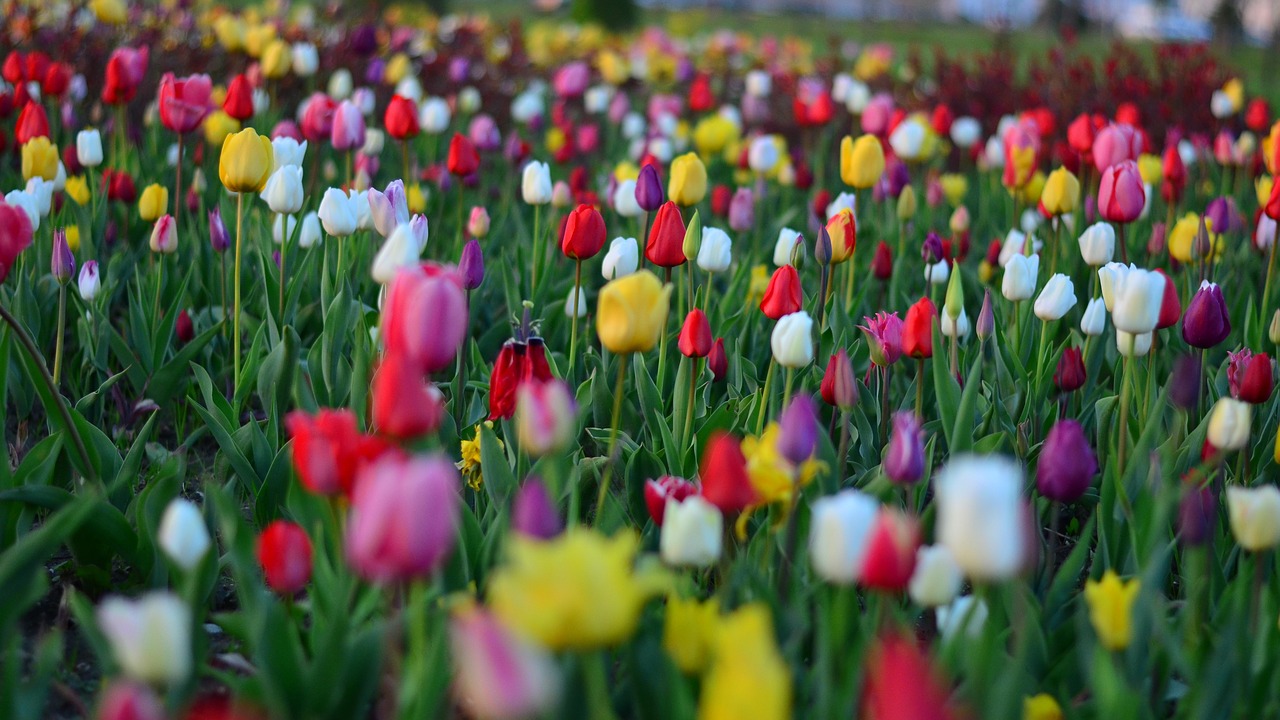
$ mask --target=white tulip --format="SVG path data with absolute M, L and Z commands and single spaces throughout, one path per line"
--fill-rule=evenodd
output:
M 415 103 L 421 102 L 423 98 L 423 90 L 420 82 L 415 75 L 410 74 L 400 80 L 396 85 L 394 90 L 394 94 L 402 96 L 410 100 Z
M 310 43 L 301 42 L 292 44 L 291 51 L 292 68 L 295 75 L 302 77 L 308 77 L 314 75 L 318 69 L 319 63 L 318 52 L 316 46 Z
M 914 161 L 919 159 L 922 155 L 928 131 L 918 117 L 912 116 L 899 123 L 890 135 L 889 142 L 895 154 L 900 158 L 907 161 Z
M 1059 272 L 1050 278 L 1035 301 L 1033 308 L 1037 317 L 1046 322 L 1061 319 L 1077 302 L 1073 283 L 1070 277 Z
M 1011 229 L 1007 234 L 1001 246 L 1001 250 L 998 257 L 998 263 L 1002 268 L 1008 263 L 1009 259 L 1017 255 L 1026 255 L 1025 248 L 1029 238 L 1028 234 L 1016 229 Z M 1030 236 L 1032 254 L 1038 254 L 1042 249 L 1044 244 L 1033 235 Z
M 1259 250 L 1268 251 L 1276 241 L 1278 224 L 1277 221 L 1272 219 L 1264 213 L 1260 214 L 1254 237 L 1255 245 Z
M 525 203 L 532 205 L 543 205 L 551 202 L 554 190 L 550 175 L 549 167 L 547 163 L 534 160 L 525 165 L 522 176 L 522 197 Z
M 842 192 L 828 204 L 826 211 L 826 216 L 828 220 L 834 217 L 845 209 L 849 209 L 856 217 L 857 211 L 856 195 L 854 193 Z
M 88 261 L 81 267 L 78 279 L 78 288 L 81 298 L 86 302 L 91 302 L 95 299 L 101 288 L 101 282 L 98 263 L 95 261 Z
M 1023 470 L 1013 460 L 997 455 L 982 456 L 962 454 L 952 458 L 936 476 L 934 482 L 937 506 L 936 536 L 938 543 L 950 550 L 957 564 L 973 580 L 999 580 L 1011 577 L 1020 570 L 1027 556 L 1025 525 L 1028 510 L 1022 496 Z
M 292 138 L 286 137 L 272 138 L 274 170 L 289 165 L 301 167 L 304 161 L 307 148 L 307 141 L 298 142 Z
M 352 73 L 347 68 L 340 68 L 330 76 L 327 87 L 327 93 L 335 102 L 340 102 L 349 98 L 353 90 L 354 85 Z
M 522 124 L 527 124 L 539 117 L 545 115 L 545 104 L 541 94 L 527 91 L 516 96 L 512 101 L 511 112 L 513 120 Z
M 626 114 L 623 118 L 621 130 L 623 137 L 630 140 L 641 137 L 647 131 L 647 123 L 643 115 L 633 111 Z
M 417 239 L 408 224 L 400 224 L 384 242 L 373 260 L 371 275 L 378 284 L 387 285 L 392 281 L 400 269 L 415 265 L 419 260 L 420 253 Z
M 1117 350 L 1123 357 L 1143 357 L 1150 351 L 1153 340 L 1153 333 L 1130 333 L 1116 328 L 1116 338 Z
M 292 238 L 294 232 L 297 228 L 297 218 L 293 215 L 276 214 L 272 224 L 272 239 L 275 244 L 282 244 L 287 240 Z
M 634 273 L 639 265 L 639 251 L 637 239 L 628 237 L 616 237 L 611 242 L 602 262 L 602 274 L 605 280 L 612 280 Z
M 52 209 L 52 196 L 55 184 L 51 181 L 47 181 L 40 177 L 32 177 L 27 182 L 25 188 L 26 193 L 34 199 L 37 210 L 42 218 L 47 217 Z
M 752 141 L 748 151 L 748 163 L 750 168 L 757 173 L 767 174 L 775 168 L 780 158 L 778 144 L 772 135 L 757 137 Z
M 849 88 L 844 104 L 850 113 L 856 115 L 861 115 L 871 101 L 872 93 L 869 87 L 861 81 L 855 80 L 854 84 Z
M 584 317 L 587 313 L 587 305 L 585 289 L 580 287 L 576 288 L 571 287 L 566 298 L 564 306 L 564 311 L 565 315 L 571 318 L 579 318 Z
M 1231 484 L 1225 489 L 1231 530 L 1238 544 L 1246 550 L 1257 552 L 1268 550 L 1280 544 L 1280 489 L 1270 484 L 1249 488 Z
M 983 151 L 983 159 L 986 165 L 990 169 L 999 169 L 1004 167 L 1004 147 L 998 133 L 988 138 Z
M 1011 257 L 1005 266 L 1001 289 L 1003 296 L 1007 299 L 1015 302 L 1030 299 L 1034 294 L 1036 288 L 1039 265 L 1039 255 L 1026 256 L 1019 254 Z
M 436 135 L 445 132 L 451 123 L 451 111 L 447 101 L 439 97 L 429 97 L 422 102 L 419 108 L 419 124 L 422 131 L 428 134 Z
M 819 498 L 812 503 L 810 524 L 809 557 L 817 575 L 827 582 L 840 585 L 848 585 L 857 581 L 868 546 L 868 541 L 879 507 L 875 499 L 857 490 L 848 489 L 831 496 Z
M 317 212 L 312 211 L 306 214 L 303 218 L 298 243 L 300 247 L 305 249 L 313 247 L 321 241 L 321 225 Z
M 203 517 L 198 507 L 186 499 L 176 498 L 169 503 L 162 517 L 158 532 L 157 543 L 167 556 L 177 565 L 185 571 L 192 571 L 210 550 L 211 540 Z
M 369 230 L 374 228 L 374 225 L 371 207 L 368 200 L 368 189 L 359 190 L 353 189 L 348 191 L 349 197 L 357 215 L 357 230 Z
M 584 107 L 587 112 L 593 114 L 604 114 L 607 110 L 615 92 L 615 90 L 612 86 L 601 84 L 590 87 L 586 91 L 583 97 Z
M 784 316 L 777 321 L 771 336 L 771 347 L 774 359 L 783 367 L 790 369 L 805 367 L 813 361 L 814 348 L 812 335 L 813 321 L 810 315 L 802 310 Z
M 968 149 L 977 143 L 981 136 L 981 126 L 979 121 L 972 117 L 965 116 L 956 119 L 952 124 L 950 131 L 951 139 L 956 146 L 962 149 Z
M 732 241 L 726 232 L 718 228 L 708 226 L 703 228 L 701 236 L 701 242 L 696 261 L 698 267 L 704 271 L 711 273 L 722 272 L 728 269 L 732 261 Z
M 938 629 L 944 640 L 949 640 L 961 633 L 968 639 L 974 639 L 978 637 L 989 615 L 989 609 L 985 602 L 971 595 L 956 598 L 948 605 L 936 607 L 935 611 Z
M 924 279 L 929 283 L 935 285 L 944 284 L 948 282 L 950 273 L 950 263 L 945 259 L 931 265 L 926 265 L 923 272 Z
M 702 568 L 708 567 L 719 559 L 722 551 L 723 517 L 719 509 L 698 495 L 692 495 L 681 502 L 669 497 L 666 502 L 660 536 L 660 556 L 667 565 Z
M 318 209 L 318 216 L 325 232 L 334 237 L 345 237 L 354 233 L 358 226 L 358 212 L 351 197 L 338 188 L 330 188 L 325 191 Z
M 1229 397 L 1222 397 L 1215 404 L 1211 411 L 1207 435 L 1209 442 L 1216 448 L 1223 451 L 1231 451 L 1245 449 L 1248 445 L 1251 428 L 1251 407 L 1245 402 Z
M 78 132 L 76 142 L 78 163 L 87 168 L 93 168 L 99 166 L 103 161 L 103 151 L 100 132 L 96 129 L 86 129 Z
M 938 607 L 950 603 L 959 593 L 963 584 L 963 574 L 950 551 L 945 546 L 922 546 L 917 550 L 916 565 L 908 586 L 909 595 L 916 604 L 925 607 Z
M 1110 263 L 1114 254 L 1116 238 L 1115 230 L 1111 225 L 1105 222 L 1097 222 L 1086 229 L 1079 239 L 1080 252 L 1085 262 L 1090 266 L 1099 267 Z
M 763 70 L 750 70 L 745 77 L 746 94 L 761 98 L 767 97 L 771 93 L 772 87 L 772 79 L 770 74 Z
M 1083 333 L 1088 336 L 1098 336 L 1104 332 L 1106 325 L 1106 310 L 1104 301 L 1100 298 L 1095 298 L 1090 300 L 1083 315 L 1080 326 Z
M 1130 266 L 1126 268 L 1118 263 L 1110 263 L 1099 270 L 1099 274 L 1104 298 L 1112 315 L 1112 321 L 1116 329 L 1135 334 L 1150 333 L 1156 328 L 1163 300 L 1165 278 L 1162 274 Z
M 639 205 L 635 197 L 636 181 L 632 178 L 618 183 L 612 198 L 615 211 L 623 217 L 633 218 L 641 216 L 644 211 Z
M 365 132 L 365 139 L 360 149 L 360 153 L 368 157 L 377 157 L 382 151 L 385 144 L 385 134 L 383 130 L 372 128 L 367 128 Z
M 963 340 L 967 338 L 971 331 L 971 323 L 964 308 L 961 308 L 960 314 L 954 321 L 947 312 L 942 312 L 940 318 L 940 329 L 942 334 L 947 337 L 955 337 L 959 340 Z
M 175 594 L 165 591 L 154 591 L 134 600 L 116 596 L 107 597 L 96 609 L 98 624 L 110 644 L 116 661 L 127 676 L 140 682 L 177 684 L 186 679 L 192 668 L 191 647 L 192 618 L 190 608 Z
M 1211 112 L 1215 118 L 1222 119 L 1228 118 L 1235 113 L 1235 107 L 1229 95 L 1221 89 L 1214 91 L 1211 96 L 1210 107 Z
M 33 232 L 39 229 L 41 216 L 38 207 L 36 198 L 24 190 L 13 190 L 6 194 L 4 199 L 7 205 L 21 208 L 27 215 L 32 227 Z
M 303 172 L 301 167 L 294 165 L 287 165 L 279 168 L 269 176 L 261 194 L 262 198 L 273 212 L 279 214 L 291 214 L 300 211 L 304 202 Z
M 800 238 L 800 233 L 792 228 L 785 227 L 780 230 L 773 254 L 773 261 L 776 266 L 781 267 L 791 263 L 791 256 L 797 242 Z

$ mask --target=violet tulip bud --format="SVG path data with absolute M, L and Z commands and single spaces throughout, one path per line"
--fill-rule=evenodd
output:
M 68 243 L 65 229 L 59 227 L 54 234 L 51 262 L 51 271 L 55 279 L 61 284 L 66 284 L 75 272 L 75 260 Z
M 484 265 L 483 252 L 477 239 L 473 238 L 467 242 L 462 251 L 458 265 L 458 272 L 462 279 L 463 288 L 467 290 L 474 290 L 480 286 L 484 277 Z
M 1184 410 L 1189 410 L 1195 407 L 1198 402 L 1199 388 L 1201 380 L 1201 367 L 1199 357 L 1193 354 L 1188 354 L 1178 358 L 1169 377 L 1169 399 L 1174 406 Z
M 1064 419 L 1056 423 L 1049 432 L 1040 453 L 1036 474 L 1037 488 L 1042 495 L 1060 502 L 1073 502 L 1083 495 L 1090 485 L 1098 469 L 1096 458 L 1079 423 L 1071 419 Z
M 882 465 L 885 475 L 896 484 L 911 484 L 920 480 L 924 469 L 924 453 L 921 424 L 912 411 L 901 411 L 893 414 L 893 432 Z
M 984 299 L 975 326 L 975 332 L 980 340 L 985 340 L 993 334 L 994 330 L 994 314 L 991 297 L 991 292 L 989 288 L 984 292 Z
M 1179 539 L 1185 546 L 1197 546 L 1205 544 L 1211 538 L 1217 514 L 1216 493 L 1211 486 L 1201 486 L 1194 473 L 1183 480 L 1183 494 L 1179 506 L 1178 523 Z
M 230 240 L 228 232 L 221 215 L 220 208 L 215 208 L 208 211 L 208 217 L 210 236 L 210 241 L 212 248 L 215 252 L 220 253 L 228 249 L 230 245 Z
M 656 167 L 650 164 L 645 164 L 640 170 L 636 183 L 635 197 L 638 205 L 646 212 L 654 212 L 666 202 L 666 194 L 662 186 Z
M 1202 349 L 1211 348 L 1224 341 L 1231 331 L 1231 324 L 1225 300 L 1218 284 L 1202 281 L 1201 287 L 1189 302 L 1183 318 L 1182 337 L 1190 346 Z
M 799 465 L 811 457 L 816 447 L 818 428 L 815 405 L 811 396 L 803 393 L 793 397 L 781 414 L 779 420 L 780 431 L 777 442 L 777 451 L 794 465 Z
M 516 493 L 513 503 L 510 523 L 513 531 L 529 537 L 545 540 L 553 538 L 561 532 L 563 524 L 558 512 L 542 481 L 538 477 L 530 476 Z

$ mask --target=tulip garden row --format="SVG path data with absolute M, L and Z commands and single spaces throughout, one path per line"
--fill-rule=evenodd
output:
M 1280 207 L 1280 121 L 1204 48 L 1159 47 L 1148 61 L 1119 45 L 1101 68 L 1054 48 L 1063 75 L 1014 77 L 1007 56 L 922 59 L 875 45 L 821 55 L 805 42 L 719 33 L 684 41 L 654 30 L 623 38 L 565 25 L 508 26 L 394 10 L 372 21 L 304 8 L 285 16 L 95 0 L 10 8 L 0 89 L 0 402 L 8 462 L 0 463 L 0 716 L 22 718 L 908 718 L 1274 717 L 1280 710 L 1280 491 L 1274 480 L 1280 445 L 1272 354 L 1280 336 L 1274 253 Z

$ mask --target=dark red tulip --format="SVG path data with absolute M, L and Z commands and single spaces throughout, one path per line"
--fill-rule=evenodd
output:
M 872 260 L 872 268 L 873 274 L 878 280 L 885 281 L 889 280 L 892 276 L 893 264 L 892 252 L 888 244 L 884 241 L 880 241 L 877 246 L 875 253 Z
M 707 363 L 708 369 L 712 372 L 713 382 L 719 382 L 723 380 L 727 372 L 727 359 L 724 348 L 724 343 L 723 338 L 717 338 L 712 345 L 711 349 L 707 357 Z
M 1255 405 L 1266 402 L 1271 396 L 1274 384 L 1271 358 L 1265 353 L 1254 354 L 1246 347 L 1238 351 L 1228 353 L 1228 364 L 1227 373 L 1231 397 Z
M 1081 350 L 1075 347 L 1069 347 L 1064 350 L 1056 367 L 1053 377 L 1053 382 L 1060 392 L 1067 393 L 1072 392 L 1083 386 L 1087 378 Z
M 176 319 L 175 328 L 175 333 L 179 342 L 185 344 L 191 341 L 195 335 L 193 323 L 186 309 L 182 309 Z
M 1057 422 L 1050 430 L 1041 449 L 1037 464 L 1036 481 L 1039 492 L 1046 497 L 1061 502 L 1073 502 L 1081 497 L 1090 485 L 1098 469 L 1096 457 L 1081 426 L 1074 419 L 1065 419 Z
M 1181 316 L 1181 304 L 1175 284 L 1171 278 L 1161 269 L 1156 269 L 1165 279 L 1161 309 L 1157 323 L 1157 329 L 1164 329 L 1176 325 Z

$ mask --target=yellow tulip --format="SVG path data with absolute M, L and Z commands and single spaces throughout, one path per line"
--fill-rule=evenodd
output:
M 1045 183 L 1039 199 L 1046 212 L 1053 216 L 1074 212 L 1078 205 L 1080 190 L 1080 184 L 1076 176 L 1064 167 L 1060 167 L 1051 172 Z
M 763 264 L 758 264 L 752 267 L 749 283 L 747 302 L 748 305 L 752 305 L 762 298 L 766 292 L 771 278 L 767 266 Z
M 1272 175 L 1280 175 L 1280 119 L 1274 124 L 1273 124 L 1267 137 L 1263 139 L 1261 145 L 1265 166 Z
M 290 47 L 285 41 L 277 39 L 269 43 L 263 51 L 260 62 L 263 74 L 267 79 L 278 79 L 287 75 L 291 67 L 292 60 Z
M 141 194 L 138 204 L 139 215 L 141 219 L 147 222 L 153 222 L 167 212 L 169 197 L 167 188 L 159 184 L 151 184 L 145 188 Z
M 896 210 L 898 219 L 904 222 L 914 217 L 918 208 L 918 203 L 913 186 L 907 185 L 902 190 L 897 200 L 897 206 Z
M 597 317 L 597 332 L 603 346 L 615 354 L 648 351 L 656 345 L 665 329 L 672 286 L 663 284 L 650 270 L 641 271 L 608 282 L 599 293 Z
M 1269 199 L 1276 178 L 1264 175 L 1260 175 L 1255 182 L 1255 191 L 1259 206 L 1264 208 Z
M 215 22 L 213 27 L 219 43 L 229 52 L 238 52 L 244 49 L 246 41 L 247 31 L 246 25 L 239 17 L 224 15 Z
M 228 191 L 239 193 L 261 192 L 273 168 L 273 149 L 269 137 L 260 135 L 251 127 L 228 136 L 223 142 L 219 163 L 219 178 Z
M 1029 205 L 1033 205 L 1039 201 L 1043 193 L 1047 181 L 1047 177 L 1043 171 L 1036 170 L 1022 187 L 1018 191 L 1023 202 Z
M 616 181 L 621 182 L 627 180 L 637 180 L 639 172 L 639 167 L 635 164 L 629 161 L 621 161 L 614 167 L 613 175 Z
M 244 36 L 244 48 L 248 55 L 254 58 L 261 58 L 269 45 L 277 39 L 275 25 L 263 23 L 254 25 L 247 30 Z
M 425 212 L 427 199 L 424 191 L 419 183 L 413 183 L 406 188 L 406 204 L 410 212 L 414 214 L 421 214 Z
M 984 259 L 980 262 L 978 274 L 980 282 L 984 284 L 990 284 L 995 275 L 995 268 Z
M 668 196 L 670 200 L 683 207 L 688 207 L 696 204 L 702 200 L 707 191 L 708 180 L 706 167 L 698 156 L 694 153 L 687 153 L 674 159 L 670 169 L 670 178 L 668 186 Z
M 23 145 L 21 151 L 21 166 L 23 178 L 27 180 L 37 177 L 51 181 L 56 177 L 59 163 L 58 150 L 47 137 L 42 136 L 33 138 Z
M 1168 248 L 1171 256 L 1182 263 L 1188 263 L 1196 258 L 1195 249 L 1195 244 L 1199 231 L 1201 218 L 1197 213 L 1188 212 L 1176 222 L 1172 229 L 1168 232 L 1167 239 Z M 1205 223 L 1215 258 L 1220 257 L 1225 248 L 1221 235 L 1213 233 L 1212 222 L 1206 218 Z
M 709 156 L 720 152 L 738 137 L 738 127 L 728 118 L 720 114 L 715 114 L 702 118 L 693 130 L 693 143 L 699 154 L 705 156 Z
M 1154 187 L 1159 185 L 1163 178 L 1163 165 L 1162 160 L 1159 156 L 1151 154 L 1141 154 L 1137 161 L 1139 171 L 1144 183 L 1151 185 Z
M 90 193 L 86 179 L 82 176 L 73 176 L 68 179 L 65 187 L 65 191 L 68 196 L 79 205 L 83 206 L 88 204 L 90 200 Z
M 1140 582 L 1137 578 L 1127 581 L 1121 581 L 1114 571 L 1108 570 L 1100 581 L 1088 580 L 1084 592 L 1089 611 L 1090 621 L 1102 645 L 1110 650 L 1117 651 L 1124 650 L 1130 643 L 1132 636 L 1132 607 L 1140 588 Z
M 740 720 L 745 717 L 760 720 L 783 720 L 791 717 L 792 686 L 790 670 L 782 658 L 777 647 L 767 605 L 754 603 L 742 607 L 721 621 L 715 644 L 711 668 L 704 677 L 697 716 L 699 720 Z
M 1243 82 L 1238 78 L 1232 78 L 1223 85 L 1222 90 L 1225 95 L 1229 98 L 1232 104 L 1233 112 L 1238 112 L 1243 108 L 1244 102 L 1244 89 Z
M 658 566 L 650 565 L 640 571 L 632 569 L 640 541 L 634 533 L 622 532 L 610 538 L 588 529 L 571 529 L 552 540 L 537 540 L 515 535 L 508 538 L 507 561 L 491 574 L 487 596 L 492 611 L 510 628 L 552 650 L 588 650 L 617 645 L 633 636 L 645 604 L 669 585 L 669 577 Z
M 885 156 L 879 139 L 872 135 L 863 135 L 856 140 L 848 136 L 841 141 L 841 179 L 845 184 L 858 189 L 870 189 L 877 183 L 885 170 Z
M 948 203 L 953 207 L 958 207 L 964 200 L 967 194 L 968 186 L 967 178 L 961 174 L 948 173 L 942 175 L 939 179 L 945 197 Z
M 709 664 L 719 626 L 719 602 L 713 598 L 704 602 L 672 596 L 668 599 L 665 615 L 663 638 L 663 647 L 679 669 L 686 674 L 695 675 L 704 671 Z
M 857 221 L 852 211 L 848 208 L 843 208 L 828 220 L 826 228 L 831 241 L 831 265 L 840 264 L 852 258 L 856 247 Z
M 79 226 L 74 224 L 65 227 L 65 235 L 68 247 L 73 254 L 78 253 L 80 248 L 81 236 Z
M 90 7 L 98 21 L 111 25 L 124 25 L 127 21 L 127 8 L 123 0 L 91 0 Z
M 788 508 L 795 493 L 810 483 L 825 466 L 821 461 L 810 459 L 798 466 L 794 465 L 778 451 L 778 437 L 781 431 L 778 422 L 770 422 L 760 436 L 748 436 L 741 441 L 741 450 L 746 460 L 748 476 L 761 504 L 781 503 Z
M 547 130 L 544 140 L 544 144 L 548 152 L 554 155 L 560 151 L 565 145 L 567 141 L 566 133 L 559 126 L 553 126 Z
M 1023 187 L 1032 179 L 1035 168 L 1036 153 L 1032 146 L 1011 149 L 1008 161 L 1011 165 L 1012 173 L 1002 176 L 1002 182 L 1012 190 Z M 1013 182 L 1011 186 L 1007 181 Z
M 239 121 L 229 115 L 224 111 L 219 109 L 210 113 L 206 118 L 203 124 L 204 135 L 207 143 L 220 146 L 228 136 L 239 131 L 241 127 Z
M 389 85 L 396 85 L 410 73 L 411 69 L 411 62 L 408 56 L 403 53 L 397 53 L 388 61 L 385 67 L 383 77 L 384 82 Z
M 1050 695 L 1042 693 L 1035 696 L 1024 698 L 1023 720 L 1063 720 L 1064 714 L 1058 702 Z
M 607 51 L 598 54 L 596 58 L 596 64 L 602 78 L 608 83 L 617 86 L 627 81 L 630 71 L 626 59 L 617 53 L 611 51 Z

